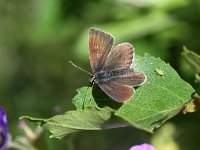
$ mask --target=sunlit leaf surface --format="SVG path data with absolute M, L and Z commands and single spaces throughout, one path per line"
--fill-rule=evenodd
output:
M 152 133 L 154 129 L 158 127 L 167 120 L 174 116 L 182 110 L 186 103 L 187 103 L 192 99 L 191 96 L 195 91 L 189 84 L 182 80 L 174 69 L 170 65 L 165 63 L 161 59 L 153 57 L 149 55 L 145 55 L 144 57 L 137 57 L 132 67 L 136 70 L 144 72 L 147 76 L 147 80 L 145 84 L 137 88 L 135 93 L 131 99 L 123 103 L 118 103 L 110 99 L 97 85 L 92 87 L 84 87 L 77 90 L 78 94 L 73 98 L 73 103 L 77 109 L 73 111 L 69 111 L 64 114 L 55 116 L 49 119 L 40 120 L 28 117 L 24 117 L 32 121 L 38 122 L 52 133 L 51 137 L 62 138 L 70 133 L 82 130 L 98 130 L 108 128 L 120 127 L 125 126 L 128 124 L 147 131 Z M 125 121 L 119 121 L 120 119 Z M 113 120 L 112 118 L 117 118 Z

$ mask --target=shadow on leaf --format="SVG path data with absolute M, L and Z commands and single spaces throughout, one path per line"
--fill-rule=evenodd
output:
M 98 107 L 102 108 L 106 106 L 110 106 L 109 107 L 116 110 L 120 108 L 123 104 L 124 103 L 120 103 L 116 102 L 109 97 L 105 92 L 101 90 L 99 86 L 95 84 L 93 87 L 92 91 L 92 95 L 95 101 L 98 106 Z

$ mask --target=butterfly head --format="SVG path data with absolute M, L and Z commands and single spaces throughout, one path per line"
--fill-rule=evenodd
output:
M 97 85 L 99 83 L 96 77 L 95 76 L 94 74 L 89 80 L 90 83 L 92 84 L 96 83 Z

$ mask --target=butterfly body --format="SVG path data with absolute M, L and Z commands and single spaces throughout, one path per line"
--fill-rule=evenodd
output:
M 112 81 L 117 80 L 125 76 L 130 72 L 131 72 L 130 69 L 126 68 L 124 69 L 116 69 L 104 71 L 104 70 L 98 72 L 94 74 L 94 80 L 91 80 L 95 83 L 99 84 L 108 83 Z
M 89 33 L 89 43 L 90 63 L 92 70 L 94 74 L 90 80 L 90 81 L 93 85 L 94 83 L 98 84 L 101 89 L 109 96 L 113 99 L 118 102 L 123 102 L 129 99 L 130 99 L 134 92 L 134 86 L 138 86 L 142 84 L 146 81 L 146 77 L 143 72 L 135 71 L 131 68 L 131 64 L 133 63 L 134 57 L 134 49 L 131 44 L 127 43 L 123 43 L 118 45 L 114 47 L 113 48 L 114 38 L 112 35 L 102 31 L 101 30 L 92 28 Z

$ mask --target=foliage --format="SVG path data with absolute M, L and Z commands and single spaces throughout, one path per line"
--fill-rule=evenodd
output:
M 112 118 L 112 111 L 116 117 L 117 116 L 126 121 L 124 124 L 124 126 L 128 124 L 147 131 L 153 132 L 153 130 L 178 113 L 184 108 L 185 104 L 190 102 L 192 93 L 196 91 L 187 83 L 182 80 L 178 75 L 175 70 L 172 69 L 169 64 L 166 64 L 161 60 L 148 55 L 137 58 L 133 68 L 141 71 L 145 73 L 147 77 L 147 80 L 145 84 L 137 89 L 132 99 L 119 106 L 120 104 L 116 103 L 113 107 L 109 103 L 109 98 L 104 96 L 98 92 L 97 95 L 93 94 L 90 88 L 89 93 L 87 87 L 78 90 L 78 95 L 74 99 L 74 103 L 78 111 L 69 111 L 61 115 L 55 116 L 51 118 L 47 119 L 36 119 L 29 117 L 23 117 L 28 119 L 34 122 L 38 122 L 52 133 L 51 137 L 62 138 L 70 133 L 75 132 L 81 130 L 98 130 L 108 128 L 112 128 L 121 127 L 121 124 L 116 127 L 116 120 L 109 122 L 109 126 L 105 124 Z M 162 77 L 154 72 L 155 68 L 161 68 L 166 73 Z M 112 107 L 109 109 L 106 107 L 108 106 Z M 103 103 L 105 106 L 100 107 Z
M 196 81 L 199 81 L 198 72 L 183 57 L 193 58 L 194 53 L 199 51 L 200 32 L 199 28 L 200 24 L 200 5 L 199 1 L 177 0 L 150 1 L 138 0 L 131 1 L 125 0 L 98 0 L 94 1 L 90 0 L 81 1 L 75 0 L 59 0 L 27 1 L 23 0 L 17 1 L 10 1 L 2 0 L 0 3 L 0 34 L 0 105 L 5 108 L 8 118 L 9 131 L 15 136 L 20 134 L 16 127 L 19 117 L 23 115 L 48 118 L 57 114 L 61 114 L 67 110 L 73 110 L 74 106 L 70 102 L 76 93 L 75 89 L 83 86 L 88 85 L 88 76 L 73 68 L 67 61 L 71 60 L 87 70 L 90 69 L 88 57 L 87 37 L 88 29 L 94 26 L 111 33 L 116 37 L 116 43 L 127 42 L 132 43 L 136 50 L 136 54 L 143 56 L 145 52 L 155 57 L 159 57 L 170 64 L 179 75 L 183 79 L 192 85 L 199 95 L 200 89 L 199 82 L 194 82 L 194 76 Z M 79 149 L 86 150 L 94 149 L 98 150 L 107 149 L 128 149 L 131 145 L 135 145 L 141 142 L 150 141 L 151 135 L 139 130 L 132 128 L 121 128 L 123 129 L 107 130 L 99 132 L 92 131 L 73 134 L 63 140 L 49 140 L 47 136 L 41 141 L 42 145 L 46 145 L 50 149 Z M 177 127 L 176 140 L 177 145 L 182 149 L 190 150 L 195 147 L 199 147 L 198 137 L 200 134 L 198 128 L 199 111 L 190 115 L 178 115 L 170 121 Z M 151 70 L 157 80 L 162 81 L 169 76 L 168 72 L 162 68 L 158 67 Z M 108 100 L 109 107 L 119 110 L 126 106 L 120 107 Z M 187 52 L 181 56 L 182 46 L 184 45 L 194 52 Z M 184 97 L 185 102 L 189 100 L 191 90 Z M 145 85 L 137 89 L 137 93 L 148 85 Z M 89 97 L 91 93 L 91 87 L 88 89 Z M 80 91 L 77 96 L 86 93 Z M 85 101 L 86 106 L 90 101 Z M 131 100 L 129 103 L 136 102 Z M 81 105 L 82 101 L 78 101 Z M 98 142 L 99 147 L 96 146 Z

